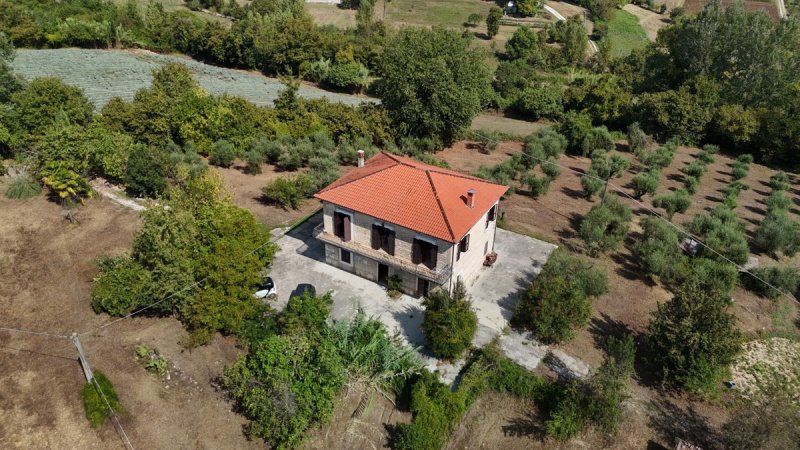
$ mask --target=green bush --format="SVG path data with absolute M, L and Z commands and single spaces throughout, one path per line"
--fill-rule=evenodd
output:
M 717 154 L 720 150 L 719 146 L 712 144 L 704 144 L 702 148 L 703 151 L 711 155 Z
M 785 293 L 794 298 L 794 296 L 800 286 L 800 269 L 793 267 L 762 267 L 753 270 L 754 277 L 748 274 L 743 274 L 744 282 L 745 287 L 761 296 L 772 299 L 775 299 Z
M 645 133 L 641 128 L 638 122 L 634 122 L 627 127 L 627 138 L 629 150 L 634 153 L 644 150 L 651 144 L 652 138 Z
M 24 199 L 34 197 L 41 193 L 41 186 L 31 175 L 26 172 L 21 172 L 11 178 L 6 191 L 6 197 L 13 199 Z
M 581 143 L 581 153 L 583 156 L 592 155 L 594 152 L 599 150 L 604 151 L 609 151 L 614 149 L 614 142 L 608 130 L 605 126 L 593 128 L 586 133 Z
M 108 257 L 99 259 L 98 263 L 101 273 L 95 280 L 91 294 L 92 309 L 98 313 L 104 312 L 116 316 L 123 316 L 151 302 L 153 291 L 153 282 L 150 272 L 140 264 L 128 257 L 121 257 L 113 258 Z
M 675 146 L 668 143 L 652 151 L 640 150 L 636 155 L 642 164 L 652 169 L 663 169 L 671 165 L 675 155 Z
M 547 193 L 548 192 L 551 180 L 548 176 L 537 176 L 532 170 L 523 174 L 520 178 L 520 182 L 522 185 L 527 187 L 533 197 L 537 198 Z
M 747 242 L 744 223 L 729 209 L 723 206 L 718 206 L 712 210 L 710 214 L 703 213 L 696 216 L 687 225 L 688 230 L 699 237 L 707 245 L 727 258 L 738 264 L 744 264 L 747 260 L 749 249 Z M 719 258 L 715 253 L 704 249 L 700 252 L 710 258 Z
M 297 209 L 302 201 L 313 189 L 313 180 L 305 174 L 300 174 L 293 177 L 280 177 L 273 180 L 262 189 L 262 194 L 264 199 L 270 202 L 276 203 L 285 209 Z
M 546 177 L 552 181 L 556 179 L 561 175 L 562 171 L 558 164 L 553 160 L 549 159 L 543 162 L 542 162 L 540 166 L 542 170 Z
M 569 274 L 581 289 L 587 297 L 596 297 L 609 292 L 609 285 L 607 271 L 601 266 L 587 259 L 571 255 L 564 250 L 557 249 L 552 253 L 543 267 L 541 273 L 547 276 L 554 274 Z
M 686 176 L 684 184 L 684 188 L 689 195 L 693 195 L 696 193 L 699 186 L 699 182 L 698 178 L 690 176 Z
M 209 163 L 213 165 L 226 168 L 231 166 L 236 156 L 236 152 L 232 144 L 225 140 L 219 140 L 214 143 L 209 154 Z
M 109 379 L 100 370 L 93 370 L 94 382 L 90 381 L 86 383 L 83 388 L 83 402 L 86 416 L 93 428 L 99 427 L 110 416 L 109 405 L 115 412 L 119 412 L 123 410 L 113 386 Z
M 166 378 L 169 372 L 169 367 L 167 359 L 160 355 L 158 351 L 144 344 L 140 344 L 135 347 L 135 354 L 137 359 L 144 367 L 147 371 L 161 378 Z
M 714 162 L 714 158 L 712 154 L 705 151 L 700 151 L 696 156 L 697 161 L 698 161 L 703 164 L 706 165 L 710 164 Z
M 745 191 L 749 189 L 749 186 L 740 180 L 737 180 L 724 187 L 721 191 L 725 196 L 729 196 L 738 197 L 741 191 Z
M 473 338 L 477 328 L 477 317 L 466 294 L 463 284 L 457 282 L 452 295 L 440 289 L 434 289 L 424 298 L 422 303 L 425 308 L 425 315 L 422 325 L 422 329 L 429 347 L 434 355 L 450 360 L 458 359 L 471 347 Z
M 556 119 L 560 118 L 564 110 L 561 89 L 555 86 L 543 86 L 541 87 L 529 87 L 524 90 L 513 105 L 513 109 L 521 113 L 529 116 L 533 120 L 538 120 L 543 118 Z
M 664 209 L 670 221 L 676 212 L 685 213 L 691 205 L 691 199 L 689 193 L 684 189 L 679 189 L 669 194 L 661 194 L 654 197 L 652 203 L 654 207 Z
M 626 237 L 630 223 L 631 217 L 631 209 L 615 198 L 609 196 L 604 203 L 594 205 L 582 220 L 578 232 L 588 252 L 593 255 L 612 250 L 618 246 Z
M 723 297 L 730 297 L 730 294 L 736 286 L 738 279 L 738 268 L 734 265 L 726 261 L 722 261 L 703 257 L 693 257 L 690 260 L 686 275 L 682 278 L 681 282 L 691 281 L 696 283 L 704 290 Z
M 649 362 L 658 377 L 667 384 L 695 393 L 714 392 L 718 387 L 718 383 L 725 376 L 729 366 L 741 348 L 741 336 L 736 325 L 736 318 L 727 311 L 730 304 L 729 297 L 706 289 L 696 281 L 691 280 L 683 283 L 679 292 L 669 301 L 658 306 L 648 327 L 647 339 L 649 347 Z
M 779 251 L 788 256 L 793 256 L 800 248 L 800 223 L 791 219 L 785 210 L 773 210 L 764 218 L 754 234 L 753 243 L 756 248 L 774 255 Z
M 340 89 L 359 89 L 366 87 L 369 76 L 369 71 L 362 63 L 352 61 L 341 63 L 337 62 L 331 65 L 327 72 L 324 81 L 334 87 Z
M 628 169 L 630 164 L 628 159 L 616 152 L 610 153 L 600 150 L 592 152 L 592 161 L 587 175 L 581 177 L 581 184 L 589 199 L 603 189 L 607 181 L 621 176 Z
M 685 257 L 679 246 L 679 236 L 674 227 L 657 217 L 647 217 L 640 222 L 643 229 L 642 239 L 634 245 L 634 252 L 645 274 L 658 276 L 664 282 L 675 282 L 681 275 L 683 266 L 685 262 Z
M 131 195 L 138 196 L 156 197 L 165 193 L 167 188 L 167 178 L 172 175 L 174 167 L 167 153 L 153 147 L 140 146 L 129 156 L 125 177 L 125 183 L 126 189 Z
M 247 173 L 252 174 L 258 174 L 262 173 L 261 165 L 265 162 L 265 156 L 257 150 L 252 149 L 245 154 L 245 160 L 247 169 Z
M 776 173 L 770 177 L 770 186 L 773 191 L 785 191 L 789 189 L 789 179 L 786 173 L 782 171 Z
M 575 329 L 587 325 L 591 312 L 591 302 L 578 283 L 569 273 L 542 272 L 531 285 L 521 295 L 514 312 L 513 321 L 515 325 L 530 329 L 539 340 L 548 343 L 560 342 L 572 339 L 575 335 Z
M 494 151 L 497 147 L 500 140 L 500 136 L 498 132 L 493 130 L 482 130 L 478 135 L 476 140 L 480 146 L 482 153 L 490 153 Z
M 746 177 L 748 173 L 748 172 L 747 168 L 737 166 L 732 168 L 731 173 L 732 177 L 734 181 L 742 179 Z
M 779 211 L 788 211 L 792 204 L 792 200 L 781 190 L 776 190 L 767 198 L 765 202 L 767 209 L 768 214 L 775 213 Z
M 753 163 L 754 159 L 752 155 L 750 154 L 742 154 L 737 157 L 736 161 L 745 165 L 748 165 Z
M 702 163 L 698 161 L 695 161 L 688 164 L 681 169 L 682 172 L 688 176 L 698 178 L 702 177 L 706 171 L 706 166 Z
M 660 171 L 657 169 L 653 169 L 646 172 L 642 172 L 634 176 L 631 181 L 631 185 L 634 191 L 634 196 L 639 199 L 646 194 L 654 194 L 660 182 Z
M 566 137 L 568 144 L 567 150 L 571 153 L 576 154 L 583 154 L 582 146 L 584 139 L 592 129 L 592 124 L 591 117 L 585 113 L 572 111 L 568 111 L 564 116 L 560 126 L 559 131 L 562 135 Z

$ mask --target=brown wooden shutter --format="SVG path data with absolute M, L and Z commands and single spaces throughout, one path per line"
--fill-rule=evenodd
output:
M 351 239 L 351 220 L 350 216 L 344 215 L 343 218 L 342 222 L 343 226 L 343 240 L 348 243 Z
M 418 239 L 414 239 L 412 246 L 412 263 L 417 264 L 421 262 L 422 258 L 421 243 Z
M 464 250 L 462 251 L 466 252 L 469 251 L 470 237 L 470 236 L 468 233 L 462 240 L 464 243 Z
M 434 270 L 437 264 L 438 247 L 429 243 L 427 247 L 429 251 L 428 256 L 428 260 L 426 265 L 431 269 Z
M 386 250 L 388 254 L 394 256 L 395 252 L 395 232 L 392 230 L 387 232 L 387 246 Z
M 371 245 L 372 249 L 377 250 L 381 248 L 380 230 L 378 225 L 373 224 L 371 231 Z

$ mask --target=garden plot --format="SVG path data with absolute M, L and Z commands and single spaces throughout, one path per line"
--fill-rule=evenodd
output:
M 270 106 L 285 86 L 277 79 L 269 78 L 253 72 L 216 67 L 185 57 L 159 54 L 147 51 L 133 51 L 70 49 L 18 50 L 13 65 L 15 71 L 29 80 L 40 77 L 59 77 L 68 84 L 80 87 L 92 103 L 99 108 L 116 96 L 128 101 L 133 99 L 137 90 L 151 86 L 152 70 L 169 63 L 181 63 L 187 66 L 194 77 L 205 90 L 214 95 L 225 94 L 242 97 L 259 106 Z M 326 98 L 331 101 L 354 105 L 375 100 L 366 97 L 328 92 L 311 86 L 302 85 L 298 91 L 301 96 L 308 99 Z

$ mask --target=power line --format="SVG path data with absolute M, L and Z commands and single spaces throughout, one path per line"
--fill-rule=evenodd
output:
M 97 381 L 95 377 L 91 377 L 91 381 L 95 388 L 101 396 L 103 400 L 110 412 L 111 417 L 114 422 L 119 433 L 127 449 L 135 450 L 127 434 L 119 421 L 115 411 L 112 407 L 105 394 Z
M 26 330 L 0 326 L 0 331 L 5 331 L 21 333 L 25 334 L 36 335 L 60 339 L 69 339 L 69 336 L 65 334 L 58 334 L 46 332 L 42 332 Z
M 587 172 L 579 171 L 563 165 L 553 160 L 543 158 L 539 158 L 523 152 L 518 155 L 530 158 L 541 163 L 553 164 L 582 177 L 588 177 L 605 183 L 619 193 L 631 200 L 638 205 L 642 207 L 652 215 L 664 221 L 683 235 L 689 236 L 699 244 L 727 262 L 735 266 L 739 271 L 747 274 L 789 299 L 798 303 L 798 301 L 794 296 L 778 288 L 739 264 L 731 260 L 715 249 L 706 244 L 698 237 L 675 224 L 653 209 L 635 198 L 620 187 L 608 181 Z M 473 130 L 474 133 L 483 137 L 488 137 L 479 130 Z

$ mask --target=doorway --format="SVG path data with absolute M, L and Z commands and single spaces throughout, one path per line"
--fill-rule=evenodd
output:
M 417 285 L 417 291 L 416 293 L 418 297 L 421 297 L 427 295 L 430 289 L 430 281 L 426 279 L 420 278 L 418 278 Z
M 388 284 L 389 272 L 389 268 L 386 264 L 379 263 L 378 266 L 378 282 L 382 284 Z

